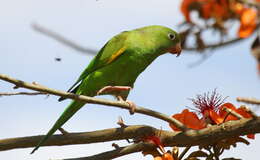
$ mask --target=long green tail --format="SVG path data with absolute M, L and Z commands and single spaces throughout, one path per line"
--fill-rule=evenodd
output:
M 43 143 L 60 128 L 61 128 L 64 123 L 65 123 L 78 111 L 85 103 L 74 101 L 71 102 L 71 103 L 65 110 L 49 131 L 45 137 L 41 139 L 41 140 L 33 150 L 31 153 L 32 154 L 41 146 L 42 146 Z

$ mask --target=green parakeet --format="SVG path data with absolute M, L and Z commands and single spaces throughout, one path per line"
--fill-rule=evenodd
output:
M 179 34 L 167 27 L 156 25 L 152 25 L 130 31 L 125 31 L 115 36 L 107 42 L 82 73 L 77 80 L 68 91 L 76 94 L 90 96 L 95 96 L 98 94 L 106 94 L 118 96 L 118 99 L 125 100 L 129 93 L 129 89 L 131 89 L 139 74 L 145 70 L 158 56 L 169 52 L 178 56 L 181 52 L 180 39 Z M 41 140 L 31 153 L 33 153 L 56 131 L 78 111 L 85 103 L 77 101 L 72 101 L 55 123 L 44 138 Z M 62 96 L 59 101 L 64 99 Z

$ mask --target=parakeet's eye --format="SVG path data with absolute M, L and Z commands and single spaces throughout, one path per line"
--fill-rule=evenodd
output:
M 170 33 L 169 32 L 168 36 L 170 40 L 174 40 L 175 39 L 175 35 Z

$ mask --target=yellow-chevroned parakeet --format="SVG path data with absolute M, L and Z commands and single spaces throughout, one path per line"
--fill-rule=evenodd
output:
M 128 94 L 139 74 L 145 70 L 158 56 L 169 52 L 178 56 L 181 52 L 180 39 L 179 34 L 169 28 L 162 26 L 155 25 L 151 26 L 148 26 L 130 31 L 126 31 L 119 34 L 110 39 L 93 59 L 77 80 L 68 91 L 76 94 L 90 96 L 95 96 L 98 94 L 107 94 L 116 96 L 120 100 L 126 100 Z M 41 140 L 31 153 L 35 151 L 68 120 L 86 103 L 76 101 L 72 101 L 55 123 L 53 127 L 49 131 L 45 137 Z M 59 101 L 64 99 L 62 96 Z

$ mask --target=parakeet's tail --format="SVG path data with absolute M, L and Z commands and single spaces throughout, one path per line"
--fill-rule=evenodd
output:
M 41 139 L 41 140 L 33 150 L 31 153 L 32 154 L 41 146 L 42 146 L 43 143 L 60 128 L 61 128 L 63 124 L 69 120 L 85 103 L 80 102 L 76 101 L 72 101 L 71 103 L 65 110 L 49 131 L 45 137 Z

